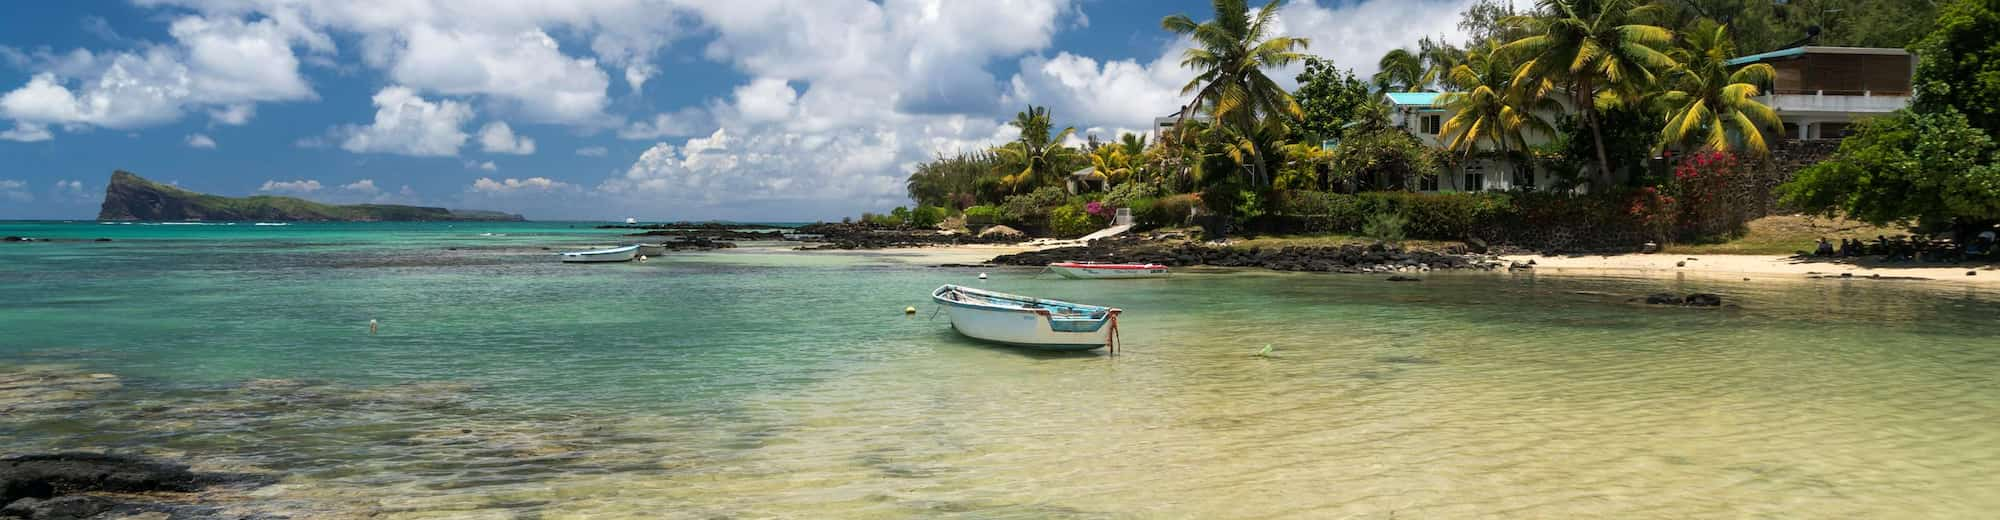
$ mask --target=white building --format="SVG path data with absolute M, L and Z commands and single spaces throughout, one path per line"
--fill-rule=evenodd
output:
M 1546 172 L 1535 171 L 1532 166 L 1494 158 L 1479 158 L 1464 161 L 1436 178 L 1418 180 L 1417 190 L 1428 192 L 1487 191 L 1504 191 L 1518 189 L 1545 189 L 1554 182 L 1554 178 Z M 1393 126 L 1404 129 L 1425 145 L 1433 147 L 1444 147 L 1442 125 L 1454 115 L 1441 103 L 1444 93 L 1414 92 L 1410 93 L 1386 93 L 1382 99 L 1390 106 L 1390 121 Z M 1551 136 L 1529 135 L 1525 137 L 1531 146 L 1543 144 L 1551 140 Z M 1544 116 L 1553 121 L 1555 114 L 1549 114 Z

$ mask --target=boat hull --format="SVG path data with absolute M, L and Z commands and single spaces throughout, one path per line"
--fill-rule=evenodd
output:
M 559 254 L 563 263 L 605 263 L 628 262 L 635 258 L 639 250 L 639 246 L 627 246 L 618 248 L 592 251 L 566 252 Z
M 1113 279 L 1158 278 L 1170 276 L 1167 266 L 1149 264 L 1145 265 L 1101 265 L 1079 264 L 1052 264 L 1047 267 L 1060 276 L 1070 279 Z
M 934 301 L 943 306 L 955 330 L 962 335 L 979 340 L 1030 349 L 1054 351 L 1084 351 L 1106 347 L 1112 341 L 1118 309 L 1110 309 L 1103 319 L 1080 324 L 1070 319 L 1059 327 L 1048 311 L 985 306 L 946 298 L 941 291 L 934 294 Z M 1060 330 L 1065 328 L 1078 330 Z

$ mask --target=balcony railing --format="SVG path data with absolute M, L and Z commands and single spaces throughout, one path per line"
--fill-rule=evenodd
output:
M 1909 93 L 1904 91 L 1853 91 L 1831 90 L 1776 90 L 1771 94 L 1759 97 L 1763 103 L 1780 112 L 1796 111 L 1851 113 L 1886 113 L 1905 108 L 1910 102 Z

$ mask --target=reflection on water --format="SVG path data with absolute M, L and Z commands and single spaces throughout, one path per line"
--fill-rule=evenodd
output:
M 329 258 L 292 250 L 228 260 L 170 251 L 112 274 L 48 261 L 96 254 L 79 246 L 56 252 L 1 251 L 0 308 L 0 452 L 107 448 L 183 458 L 205 467 L 284 473 L 283 483 L 242 497 L 243 507 L 309 518 L 939 518 L 1563 518 L 1981 518 L 2000 508 L 2000 327 L 1994 292 L 1859 280 L 1761 283 L 1473 274 L 1431 276 L 1421 284 L 1388 284 L 1371 277 L 1249 273 L 1188 274 L 1165 280 L 1095 283 L 1030 278 L 1033 271 L 994 271 L 988 287 L 1124 307 L 1126 349 L 1119 355 L 1046 356 L 970 343 L 928 316 L 922 296 L 938 283 L 968 281 L 972 273 L 839 256 L 755 250 L 672 256 L 652 263 L 571 268 L 512 251 L 465 252 L 491 261 L 349 265 L 335 260 L 419 256 L 422 247 L 358 246 Z M 1737 306 L 1723 309 L 1652 308 L 1624 303 L 1631 294 L 1717 291 Z M 373 316 L 385 324 L 376 337 L 357 327 Z

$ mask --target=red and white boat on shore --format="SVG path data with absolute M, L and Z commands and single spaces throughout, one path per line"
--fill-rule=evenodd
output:
M 1066 278 L 1073 279 L 1109 279 L 1166 277 L 1170 274 L 1167 266 L 1158 264 L 1125 264 L 1082 262 L 1060 262 L 1048 264 L 1048 269 Z

